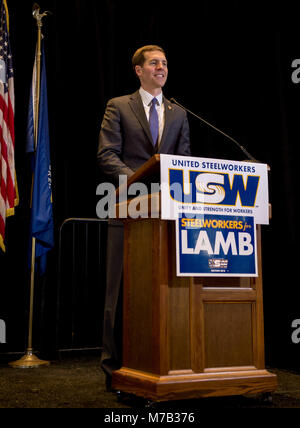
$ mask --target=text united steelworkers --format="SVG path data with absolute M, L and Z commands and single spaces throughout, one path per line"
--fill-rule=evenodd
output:
M 227 164 L 223 163 L 213 162 L 204 161 L 200 163 L 198 161 L 188 160 L 184 160 L 172 159 L 172 166 L 176 166 L 192 168 L 200 168 L 214 170 L 229 171 L 234 172 L 255 173 L 256 171 L 255 166 L 241 165 Z

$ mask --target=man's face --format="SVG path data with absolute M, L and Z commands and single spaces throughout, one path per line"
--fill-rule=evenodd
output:
M 147 91 L 150 92 L 160 90 L 165 85 L 167 78 L 168 74 L 167 61 L 165 55 L 160 51 L 149 51 L 144 53 L 145 61 L 143 66 L 136 66 L 135 70 L 141 82 L 141 86 Z

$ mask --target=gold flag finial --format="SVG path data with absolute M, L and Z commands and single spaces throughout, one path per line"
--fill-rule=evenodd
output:
M 53 14 L 49 11 L 46 11 L 42 13 L 40 13 L 40 6 L 36 3 L 34 3 L 32 11 L 33 18 L 34 16 L 35 20 L 36 18 L 37 24 L 40 28 L 42 25 L 42 19 L 43 17 L 48 15 L 52 15 Z

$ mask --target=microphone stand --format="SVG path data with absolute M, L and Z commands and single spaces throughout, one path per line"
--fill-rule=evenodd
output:
M 182 105 L 173 98 L 171 98 L 170 101 L 176 104 L 195 117 L 203 122 L 207 125 L 223 135 L 232 141 L 247 157 L 249 161 L 258 162 L 260 162 L 254 158 L 243 146 L 230 136 L 204 119 Z

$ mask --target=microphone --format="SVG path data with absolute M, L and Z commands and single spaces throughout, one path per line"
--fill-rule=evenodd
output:
M 183 109 L 212 128 L 223 135 L 224 136 L 229 139 L 246 155 L 248 159 L 254 162 L 260 162 L 254 158 L 243 146 L 230 136 L 207 121 L 198 115 L 197 115 L 185 107 L 183 106 L 173 98 L 170 99 L 171 102 L 176 104 Z

